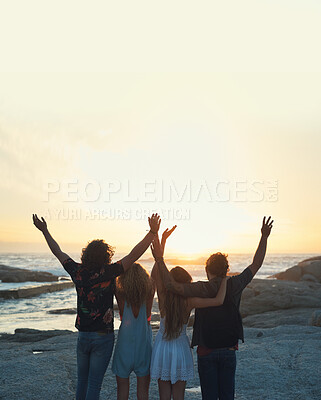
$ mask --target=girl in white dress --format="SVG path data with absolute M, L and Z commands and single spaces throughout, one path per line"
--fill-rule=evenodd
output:
M 185 298 L 166 289 L 157 264 L 162 258 L 166 240 L 175 229 L 175 225 L 170 231 L 166 229 L 162 236 L 162 243 L 160 244 L 158 238 L 154 239 L 152 251 L 156 262 L 153 268 L 152 277 L 156 283 L 159 307 L 161 316 L 160 327 L 155 339 L 152 354 L 150 375 L 152 379 L 158 379 L 159 392 L 160 400 L 179 400 L 184 399 L 186 381 L 194 377 L 193 359 L 191 350 L 189 340 L 186 334 L 186 327 L 191 312 L 193 308 L 198 308 L 214 306 L 219 306 L 223 304 L 226 292 L 226 279 L 223 279 L 219 292 L 215 298 Z M 187 271 L 180 267 L 175 267 L 170 272 L 171 278 L 180 283 L 190 283 L 193 279 Z

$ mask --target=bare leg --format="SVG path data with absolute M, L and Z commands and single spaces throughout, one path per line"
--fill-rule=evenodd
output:
M 184 395 L 185 391 L 186 381 L 178 381 L 174 384 L 172 384 L 172 388 L 173 400 L 184 400 Z
M 117 376 L 116 375 L 117 385 L 117 400 L 128 400 L 129 396 L 129 378 L 121 378 Z
M 137 377 L 137 399 L 140 400 L 148 400 L 149 394 L 150 375 L 146 375 L 148 376 L 141 377 Z
M 170 381 L 165 381 L 158 379 L 158 383 L 160 400 L 170 400 L 171 398 L 172 386 Z

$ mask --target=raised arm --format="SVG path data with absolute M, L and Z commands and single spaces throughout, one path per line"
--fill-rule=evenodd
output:
M 155 237 L 158 233 L 159 228 L 161 220 L 158 214 L 154 214 L 149 218 L 148 218 L 150 229 L 148 233 L 141 242 L 140 242 L 132 249 L 130 253 L 121 260 L 123 267 L 125 271 L 135 262 L 143 255 L 150 245 Z
M 272 226 L 273 228 L 273 221 L 270 216 L 266 221 L 266 217 L 264 217 L 263 220 L 261 231 L 261 238 L 258 247 L 254 256 L 252 264 L 249 267 L 253 275 L 254 276 L 258 271 L 262 265 L 265 257 L 267 246 L 267 240 L 271 232 Z
M 37 214 L 33 214 L 33 222 L 36 227 L 42 232 L 47 243 L 52 253 L 56 256 L 58 260 L 62 263 L 69 258 L 69 256 L 61 250 L 59 245 L 58 244 L 53 238 L 49 232 L 46 221 L 43 217 L 41 217 L 41 221 L 37 216 Z
M 165 293 L 165 286 L 161 276 L 160 275 L 158 269 L 158 265 L 156 261 L 151 272 L 151 277 L 152 277 L 156 284 L 158 294 L 159 293 Z M 165 245 L 168 238 L 173 232 L 176 229 L 177 225 L 176 225 L 171 228 L 172 229 L 167 229 L 163 232 L 161 241 L 162 255 L 164 254 Z
M 154 239 L 153 243 L 151 247 L 152 253 L 157 264 L 159 277 L 162 281 L 165 288 L 172 291 L 182 295 L 183 293 L 183 284 L 178 283 L 174 280 L 170 274 L 164 261 L 163 254 L 163 249 L 160 243 L 159 239 L 157 235 Z
M 188 298 L 188 302 L 189 306 L 191 309 L 196 308 L 202 308 L 214 306 L 219 306 L 223 305 L 226 293 L 227 282 L 227 278 L 226 277 L 222 279 L 220 287 L 218 292 L 215 298 L 200 298 L 196 297 Z

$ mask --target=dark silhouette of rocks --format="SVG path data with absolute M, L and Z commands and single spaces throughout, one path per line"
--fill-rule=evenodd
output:
M 5 283 L 20 282 L 29 282 L 27 281 L 36 282 L 51 282 L 58 281 L 59 277 L 48 272 L 40 271 L 33 271 L 25 269 L 12 267 L 4 265 L 0 265 L 0 280 Z
M 43 293 L 48 293 L 62 290 L 70 288 L 74 286 L 73 282 L 69 281 L 70 282 L 60 282 L 43 285 L 27 287 L 23 287 L 16 289 L 0 290 L 0 298 L 9 299 L 25 298 L 37 296 Z
M 46 312 L 49 314 L 76 314 L 77 312 L 78 311 L 74 308 L 68 308 L 66 309 L 60 309 L 50 310 Z
M 271 277 L 276 278 L 279 280 L 285 280 L 298 282 L 299 281 L 308 281 L 317 282 L 321 283 L 321 256 L 317 256 L 302 261 L 296 265 L 290 268 L 285 271 L 278 273 Z
M 67 330 L 40 330 L 24 328 L 16 329 L 14 334 L 10 334 L 4 333 L 0 334 L 0 341 L 25 342 L 37 342 L 43 340 L 48 339 L 55 336 L 60 336 L 70 334 L 74 332 Z

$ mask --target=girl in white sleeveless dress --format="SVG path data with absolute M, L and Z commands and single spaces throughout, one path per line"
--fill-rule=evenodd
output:
M 184 399 L 186 381 L 194 377 L 193 359 L 191 350 L 189 340 L 186 334 L 186 328 L 190 313 L 193 308 L 198 308 L 214 306 L 219 306 L 223 304 L 226 292 L 226 279 L 223 280 L 216 298 L 185 298 L 182 296 L 166 290 L 163 282 L 161 270 L 159 270 L 158 263 L 161 262 L 166 240 L 177 226 L 175 226 L 169 231 L 166 229 L 162 237 L 162 244 L 159 243 L 158 237 L 154 240 L 152 251 L 156 262 L 153 268 L 152 277 L 156 283 L 159 307 L 161 316 L 160 327 L 155 339 L 152 354 L 150 374 L 152 379 L 158 379 L 160 400 L 179 400 Z M 183 283 L 189 283 L 193 280 L 188 272 L 180 267 L 175 267 L 169 273 L 176 282 Z

